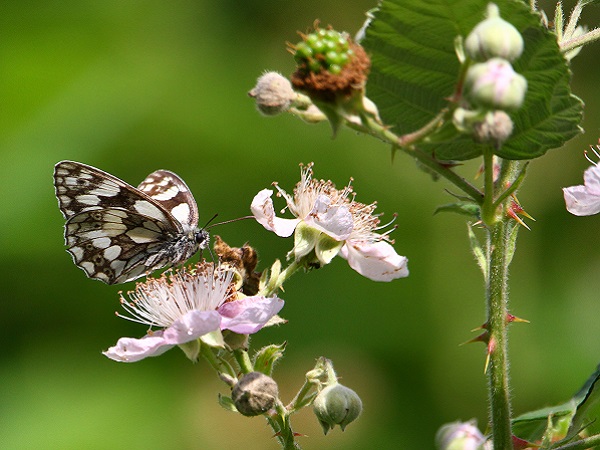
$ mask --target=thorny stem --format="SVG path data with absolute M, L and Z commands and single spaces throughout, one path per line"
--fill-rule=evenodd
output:
M 509 387 L 507 346 L 508 338 L 507 331 L 508 323 L 508 268 L 512 258 L 513 246 L 513 231 L 507 214 L 498 215 L 496 210 L 499 206 L 504 213 L 505 206 L 494 200 L 496 189 L 500 189 L 504 186 L 520 183 L 520 174 L 516 175 L 519 166 L 510 161 L 504 161 L 498 181 L 494 181 L 493 155 L 491 151 L 484 152 L 485 186 L 486 197 L 483 208 L 482 217 L 488 229 L 487 254 L 488 265 L 486 287 L 487 307 L 488 311 L 487 330 L 489 335 L 488 348 L 489 361 L 488 376 L 488 384 L 493 445 L 495 449 L 512 450 L 511 411 Z M 500 198 L 508 199 L 508 195 L 501 194 Z
M 588 437 L 583 439 L 572 442 L 568 444 L 562 445 L 558 447 L 554 447 L 553 450 L 583 450 L 587 449 L 594 448 L 600 444 L 600 435 L 596 435 Z
M 507 316 L 508 290 L 507 286 L 508 268 L 508 259 L 507 252 L 510 236 L 507 218 L 496 222 L 489 230 L 487 256 L 489 264 L 486 290 L 488 314 L 487 327 L 489 335 L 488 350 L 489 354 L 488 383 L 493 443 L 495 449 L 512 450 L 511 412 L 508 382 L 507 333 Z
M 295 441 L 295 436 L 290 425 L 289 414 L 284 405 L 278 400 L 276 406 L 275 410 L 265 414 L 266 417 L 269 424 L 275 433 L 275 436 L 279 442 L 283 450 L 300 450 L 301 448 L 299 444 Z
M 480 205 L 483 201 L 483 194 L 474 186 L 456 173 L 446 164 L 444 164 L 428 153 L 420 150 L 414 147 L 415 144 L 430 134 L 441 126 L 448 112 L 444 109 L 431 121 L 418 131 L 402 136 L 398 136 L 391 131 L 389 127 L 383 125 L 376 120 L 368 116 L 362 117 L 362 125 L 358 125 L 347 121 L 348 126 L 359 131 L 367 133 L 382 140 L 391 144 L 395 150 L 399 150 L 416 159 L 425 166 L 442 176 L 459 188 Z

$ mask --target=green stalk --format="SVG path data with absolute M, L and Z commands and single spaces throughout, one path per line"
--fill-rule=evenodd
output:
M 493 152 L 491 148 L 484 152 L 485 186 L 485 197 L 482 208 L 482 218 L 488 229 L 487 254 L 488 265 L 486 287 L 487 313 L 488 311 L 487 330 L 489 335 L 488 348 L 489 364 L 487 368 L 491 426 L 494 449 L 501 450 L 513 450 L 512 439 L 507 347 L 508 337 L 507 333 L 508 323 L 508 268 L 512 258 L 514 240 L 512 234 L 511 220 L 506 214 L 506 205 L 497 200 L 503 198 L 505 202 L 510 200 L 507 195 L 496 196 L 496 191 L 513 184 L 518 177 L 518 165 L 510 161 L 502 161 L 502 167 L 498 181 L 494 179 Z
M 489 232 L 488 251 L 489 273 L 486 289 L 488 313 L 487 327 L 489 335 L 488 351 L 489 355 L 488 380 L 489 398 L 493 441 L 495 450 L 512 450 L 511 412 L 508 377 L 507 338 L 508 289 L 507 285 L 508 271 L 508 259 L 507 254 L 509 238 L 508 234 L 509 228 L 505 220 L 500 220 L 492 226 Z
M 568 444 L 553 448 L 556 450 L 582 450 L 594 448 L 600 445 L 600 435 L 595 435 L 576 441 L 572 442 Z

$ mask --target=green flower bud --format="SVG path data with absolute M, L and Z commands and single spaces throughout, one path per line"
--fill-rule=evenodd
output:
M 232 399 L 238 411 L 245 416 L 256 416 L 264 413 L 273 407 L 278 397 L 278 387 L 275 381 L 265 374 L 258 372 L 250 372 L 243 377 L 235 386 L 232 391 Z
M 505 110 L 518 109 L 523 103 L 527 89 L 527 80 L 521 75 L 516 73 L 509 62 L 500 58 L 493 58 L 485 62 L 472 65 L 468 70 L 466 75 L 464 88 L 466 97 L 473 105 L 490 109 L 498 109 Z
M 474 111 L 462 108 L 458 108 L 454 111 L 453 118 L 453 122 L 456 128 L 462 133 L 471 135 L 477 142 L 488 143 L 492 143 L 497 147 L 508 139 L 512 133 L 513 129 L 513 122 L 507 113 L 501 110 L 487 111 L 478 110 Z
M 513 130 L 513 122 L 506 112 L 499 110 L 494 111 L 489 111 L 485 116 L 484 120 L 475 124 L 474 133 L 474 137 L 478 142 L 491 143 L 498 147 L 509 138 Z
M 321 390 L 314 400 L 313 407 L 315 413 L 322 427 L 325 435 L 338 424 L 343 431 L 347 425 L 356 419 L 362 411 L 362 402 L 359 396 L 352 390 L 336 382 L 328 386 Z
M 495 57 L 499 57 L 509 61 L 513 61 L 519 57 L 522 53 L 524 45 L 523 38 L 517 29 L 511 24 L 500 17 L 498 8 L 495 4 L 489 3 L 487 11 L 487 18 L 478 24 L 467 37 L 465 41 L 465 49 L 467 54 L 476 61 L 484 61 Z
M 256 99 L 256 104 L 259 111 L 266 115 L 276 115 L 288 110 L 297 96 L 296 92 L 292 88 L 290 81 L 278 73 L 274 72 L 267 72 L 259 78 L 255 87 L 250 91 L 248 95 Z M 308 53 L 311 50 L 305 46 Z
M 441 427 L 438 431 L 435 438 L 437 450 L 477 450 L 484 449 L 485 438 L 476 426 L 474 421 L 470 421 L 464 423 L 458 422 L 447 424 Z

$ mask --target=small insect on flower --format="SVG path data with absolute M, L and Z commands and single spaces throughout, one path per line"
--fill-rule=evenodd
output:
M 119 317 L 160 329 L 155 331 L 150 331 L 140 339 L 126 337 L 119 339 L 116 345 L 103 353 L 112 360 L 123 362 L 134 362 L 152 356 L 158 356 L 176 345 L 181 346 L 191 360 L 198 360 L 199 340 L 210 346 L 224 347 L 224 342 L 220 330 L 228 330 L 240 334 L 253 334 L 263 327 L 283 308 L 284 302 L 279 297 L 246 296 L 236 291 L 232 282 L 234 271 L 211 263 L 200 263 L 193 267 L 170 271 L 157 278 L 150 278 L 144 283 L 138 283 L 135 290 L 121 296 L 121 304 L 130 316 L 119 315 Z
M 317 180 L 312 177 L 313 173 L 312 164 L 301 166 L 301 179 L 294 189 L 293 196 L 274 183 L 279 195 L 286 200 L 289 211 L 294 215 L 293 219 L 280 218 L 275 215 L 272 198 L 273 190 L 264 189 L 255 196 L 251 206 L 252 213 L 258 222 L 268 230 L 274 232 L 281 237 L 288 237 L 295 233 L 295 245 L 289 256 L 293 256 L 296 261 L 307 257 L 311 265 L 321 266 L 327 264 L 338 254 L 347 260 L 350 266 L 363 276 L 376 281 L 385 281 L 408 276 L 407 258 L 396 253 L 388 236 L 393 228 L 380 234 L 376 232 L 386 227 L 380 225 L 379 215 L 374 213 L 377 203 L 363 204 L 355 201 L 351 184 L 339 191 L 331 181 Z
M 86 272 L 87 276 L 111 284 L 125 283 L 158 269 L 184 262 L 199 250 L 205 249 L 210 241 L 208 231 L 198 227 L 198 208 L 193 195 L 183 180 L 171 171 L 159 170 L 152 173 L 136 188 L 101 170 L 78 162 L 62 161 L 55 165 L 54 183 L 60 209 L 65 219 L 65 241 L 76 265 Z

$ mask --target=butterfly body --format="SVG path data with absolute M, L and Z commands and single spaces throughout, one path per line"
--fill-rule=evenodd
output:
M 60 210 L 65 218 L 65 241 L 76 265 L 85 271 L 88 277 L 100 280 L 108 284 L 117 284 L 133 280 L 155 270 L 184 262 L 199 250 L 206 248 L 209 242 L 208 232 L 198 227 L 198 210 L 194 198 L 186 184 L 174 173 L 164 170 L 152 172 L 137 188 L 97 168 L 73 161 L 62 161 L 55 166 L 54 182 Z

